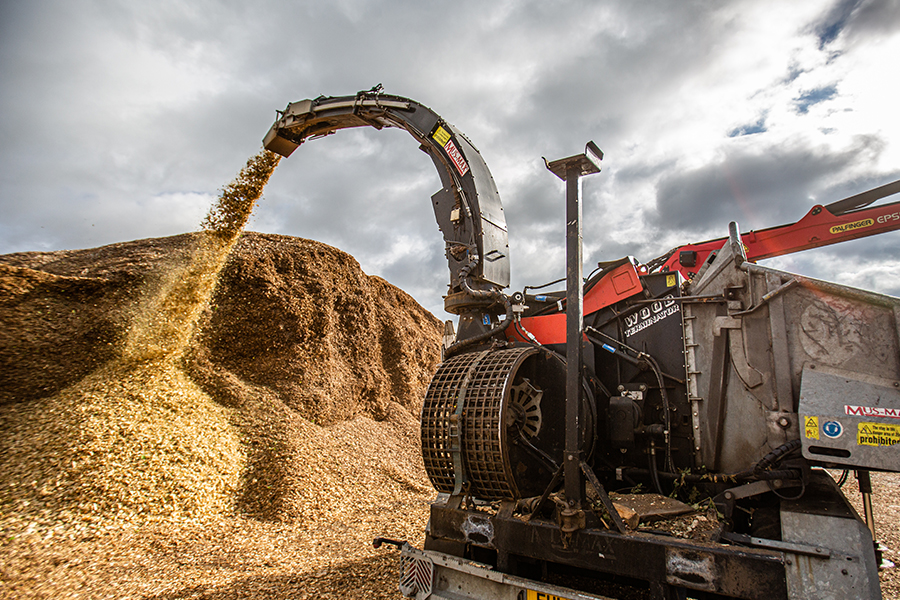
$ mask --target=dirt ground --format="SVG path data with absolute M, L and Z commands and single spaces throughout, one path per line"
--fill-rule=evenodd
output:
M 367 508 L 364 521 L 351 512 L 314 525 L 268 523 L 242 517 L 224 518 L 200 524 L 162 523 L 135 528 L 114 528 L 76 535 L 44 538 L 37 534 L 3 538 L 0 550 L 4 558 L 0 573 L 0 598 L 114 598 L 152 600 L 203 599 L 208 600 L 310 598 L 400 598 L 397 588 L 399 569 L 398 553 L 390 548 L 372 549 L 371 539 L 383 535 L 421 544 L 431 493 L 420 489 L 388 503 L 370 503 L 364 498 L 358 499 L 358 506 Z M 887 556 L 900 565 L 900 541 L 896 525 L 900 519 L 900 475 L 876 474 L 874 478 L 879 534 L 891 549 Z M 900 575 L 895 569 L 881 572 L 884 599 L 900 599 Z

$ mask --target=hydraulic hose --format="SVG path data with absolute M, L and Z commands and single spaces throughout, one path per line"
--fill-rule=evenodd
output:
M 801 447 L 801 441 L 798 439 L 786 443 L 767 454 L 759 461 L 754 466 L 753 470 L 755 475 L 758 475 L 769 467 L 778 462 L 787 454 Z
M 636 474 L 649 474 L 655 487 L 661 478 L 672 479 L 682 479 L 689 482 L 719 482 L 749 480 L 753 479 L 762 480 L 789 479 L 799 479 L 802 475 L 799 469 L 789 469 L 767 470 L 772 466 L 780 462 L 785 456 L 799 448 L 801 444 L 800 440 L 792 440 L 770 452 L 751 467 L 741 471 L 729 473 L 708 473 L 702 474 L 686 473 L 678 474 L 666 471 L 660 472 L 655 468 L 655 460 L 651 457 L 649 472 L 642 469 L 633 468 L 627 470 Z M 655 457 L 655 443 L 651 440 L 650 456 Z
M 504 318 L 496 327 L 477 335 L 455 343 L 448 347 L 445 351 L 444 355 L 445 359 L 450 357 L 458 353 L 465 348 L 488 339 L 493 336 L 503 332 L 513 321 L 513 315 L 512 304 L 508 297 L 504 294 L 498 292 L 499 298 L 504 302 L 506 311 Z
M 656 462 L 656 449 L 655 442 L 651 440 L 650 452 L 648 456 L 649 458 L 649 471 L 652 484 L 657 494 L 661 495 L 665 495 L 662 489 Z
M 667 471 L 674 471 L 674 466 L 671 451 L 671 417 L 669 401 L 663 380 L 662 371 L 657 361 L 651 356 L 641 352 L 640 358 L 644 358 L 650 366 L 656 376 L 662 401 L 663 409 L 663 418 L 665 429 L 664 433 L 665 451 L 665 467 Z
M 459 285 L 465 293 L 474 299 L 490 299 L 496 302 L 504 302 L 505 314 L 504 318 L 496 327 L 482 333 L 455 343 L 445 349 L 444 358 L 448 358 L 458 353 L 462 350 L 472 345 L 488 339 L 493 336 L 504 331 L 514 321 L 514 317 L 511 300 L 507 295 L 496 289 L 486 290 L 477 290 L 472 288 L 469 282 L 469 274 L 477 264 L 479 258 L 476 256 L 460 269 Z

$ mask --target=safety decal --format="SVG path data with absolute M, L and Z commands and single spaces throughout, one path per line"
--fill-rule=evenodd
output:
M 857 444 L 868 446 L 892 446 L 900 443 L 900 425 L 879 423 L 862 422 L 858 424 Z
M 842 425 L 837 421 L 825 421 L 822 425 L 821 430 L 823 434 L 827 437 L 831 439 L 835 439 L 840 438 L 843 432 Z
M 450 133 L 446 131 L 442 126 L 438 126 L 436 130 L 432 136 L 442 147 L 449 141 L 451 137 Z
M 819 425 L 817 416 L 804 416 L 805 430 L 805 434 L 807 439 L 812 439 L 819 440 Z
M 444 146 L 445 150 L 455 165 L 461 176 L 465 175 L 468 171 L 469 167 L 465 160 L 454 144 L 452 140 L 448 140 Z
M 870 218 L 831 227 L 829 232 L 832 234 L 839 234 L 871 226 L 874 224 L 874 220 Z
M 891 418 L 900 419 L 900 409 L 887 407 L 873 407 L 861 406 L 845 405 L 845 414 L 852 416 Z
M 666 287 L 673 287 L 676 285 L 677 281 L 677 277 L 673 274 L 674 275 L 667 275 L 666 280 Z
M 462 177 L 469 171 L 469 167 L 466 161 L 453 142 L 451 138 L 451 134 L 441 126 L 438 126 L 431 137 L 440 144 L 446 152 Z

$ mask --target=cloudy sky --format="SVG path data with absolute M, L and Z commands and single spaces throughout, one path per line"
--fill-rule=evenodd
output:
M 591 138 L 605 151 L 604 172 L 584 180 L 586 267 L 629 254 L 647 261 L 678 244 L 722 236 L 733 219 L 746 231 L 798 220 L 811 209 L 900 178 L 900 116 L 897 112 L 900 11 L 899 0 L 778 0 L 649 2 L 336 0 L 319 2 L 33 0 L 0 4 L 0 253 L 79 248 L 195 230 L 219 190 L 259 148 L 277 110 L 292 101 L 324 95 L 345 95 L 383 83 L 386 92 L 420 100 L 466 133 L 487 159 L 502 197 L 509 226 L 514 290 L 564 276 L 564 187 L 540 161 L 579 153 Z M 440 316 L 448 274 L 429 198 L 441 186 L 431 161 L 404 131 L 355 129 L 305 144 L 278 167 L 248 229 L 317 239 L 354 254 L 366 272 L 386 277 Z M 768 261 L 781 268 L 900 296 L 900 231 Z

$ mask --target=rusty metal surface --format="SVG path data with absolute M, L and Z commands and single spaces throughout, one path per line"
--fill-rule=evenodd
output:
M 585 575 L 600 578 L 606 575 L 624 576 L 664 586 L 669 585 L 751 600 L 778 600 L 787 598 L 783 552 L 766 549 L 745 548 L 707 542 L 698 542 L 642 533 L 623 535 L 603 529 L 587 529 L 564 534 L 555 523 L 537 520 L 525 522 L 516 518 L 482 513 L 476 514 L 434 503 L 431 510 L 431 528 L 426 539 L 426 549 L 449 548 L 454 542 L 490 548 L 498 553 L 525 557 L 581 570 Z M 485 531 L 490 520 L 492 536 L 486 541 L 482 536 L 473 536 L 473 519 L 479 521 L 479 532 Z

